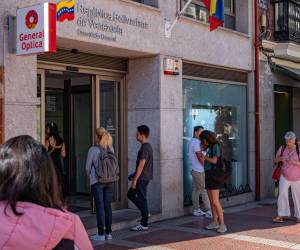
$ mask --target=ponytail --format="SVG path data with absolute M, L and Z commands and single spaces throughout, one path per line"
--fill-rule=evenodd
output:
M 101 128 L 96 129 L 96 134 L 99 140 L 99 144 L 101 147 L 106 149 L 112 147 L 113 139 L 112 141 L 112 136 L 110 134 L 105 128 L 101 127 Z

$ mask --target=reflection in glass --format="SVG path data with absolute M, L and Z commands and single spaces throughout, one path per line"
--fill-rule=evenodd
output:
M 100 83 L 100 126 L 106 128 L 108 132 L 112 135 L 113 139 L 113 146 L 117 157 L 119 161 L 119 166 L 121 166 L 120 142 L 120 114 L 121 116 L 120 107 L 120 100 L 119 83 L 114 81 L 109 81 L 101 80 Z M 116 184 L 114 195 L 114 201 L 120 201 L 121 178 Z M 122 168 L 119 169 L 122 173 Z M 123 174 L 120 172 L 120 176 Z
M 184 184 L 185 204 L 189 204 L 191 200 L 192 181 L 189 169 L 188 152 L 189 141 L 193 135 L 193 127 L 202 125 L 204 128 L 215 132 L 220 142 L 224 157 L 228 160 L 232 162 L 233 173 L 227 185 L 240 192 L 248 183 L 247 152 L 247 115 L 246 105 L 247 101 L 246 95 L 247 91 L 245 86 L 241 86 L 225 84 L 211 83 L 202 81 L 184 80 L 183 84 L 184 100 L 184 128 L 183 135 L 184 173 Z
M 39 73 L 37 76 L 37 88 L 36 105 L 36 139 L 39 141 L 41 141 L 41 119 L 42 115 L 41 110 L 41 76 Z
M 208 23 L 209 21 L 209 12 L 207 8 L 204 4 L 202 0 L 194 0 L 188 7 L 185 12 L 184 15 L 191 18 L 204 22 Z M 236 22 L 235 13 L 235 0 L 225 0 L 224 2 L 225 14 L 224 27 L 230 29 L 235 30 L 235 20 Z M 186 4 L 188 0 L 181 0 L 181 9 Z

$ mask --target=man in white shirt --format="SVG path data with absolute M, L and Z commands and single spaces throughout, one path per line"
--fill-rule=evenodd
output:
M 205 154 L 205 152 L 202 152 L 201 143 L 199 138 L 204 129 L 202 126 L 195 126 L 194 129 L 194 136 L 191 140 L 189 146 L 189 161 L 192 178 L 192 189 L 193 211 L 193 216 L 201 216 L 205 215 L 206 217 L 211 218 L 212 216 L 210 208 L 210 204 L 207 192 L 205 188 L 205 173 L 203 164 L 200 163 L 201 154 Z M 200 207 L 199 198 L 201 194 L 203 205 L 203 211 Z

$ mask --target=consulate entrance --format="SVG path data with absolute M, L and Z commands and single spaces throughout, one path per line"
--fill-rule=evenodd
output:
M 124 86 L 123 75 L 117 74 L 107 75 L 107 71 L 104 76 L 100 71 L 83 69 L 79 67 L 56 65 L 40 63 L 38 71 L 37 82 L 37 137 L 44 143 L 47 137 L 45 129 L 46 125 L 51 122 L 55 122 L 58 126 L 60 134 L 64 140 L 66 148 L 66 156 L 63 161 L 63 176 L 62 180 L 64 193 L 71 210 L 75 212 L 92 209 L 92 206 L 89 179 L 85 170 L 85 162 L 89 147 L 94 144 L 94 136 L 96 127 L 105 127 L 112 135 L 114 142 L 114 148 L 118 158 L 121 171 L 121 177 L 118 183 L 115 184 L 115 193 L 113 207 L 115 209 L 125 208 L 127 204 L 125 189 L 127 191 L 127 172 L 125 140 L 126 136 L 124 122 L 125 117 Z

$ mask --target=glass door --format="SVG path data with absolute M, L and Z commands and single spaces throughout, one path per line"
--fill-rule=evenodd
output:
M 106 72 L 84 69 L 80 69 L 79 72 L 72 72 L 66 71 L 64 66 L 41 64 L 40 63 L 37 76 L 37 86 L 36 107 L 37 119 L 36 123 L 37 137 L 41 142 L 45 143 L 45 123 L 52 121 L 58 124 L 61 135 L 65 141 L 67 157 L 64 159 L 65 175 L 64 183 L 68 200 L 71 206 L 78 209 L 91 207 L 89 179 L 85 172 L 85 160 L 89 147 L 94 144 L 94 138 L 95 128 L 104 127 L 111 133 L 114 142 L 113 146 L 119 161 L 120 169 L 120 179 L 115 185 L 115 191 L 113 209 L 115 210 L 127 207 L 127 197 L 126 197 L 128 185 L 127 176 L 128 172 L 127 165 L 127 137 L 126 120 L 125 83 L 123 80 L 124 76 L 116 73 L 111 73 L 110 76 L 103 76 Z
M 78 92 L 72 94 L 73 122 L 72 120 L 73 128 L 73 154 L 74 158 L 73 160 L 75 168 L 75 180 L 76 185 L 75 192 L 78 193 L 90 193 L 90 187 L 88 177 L 85 170 L 85 165 L 86 157 L 88 150 L 92 143 L 92 133 L 91 100 L 91 92 Z
M 36 100 L 36 139 L 42 143 L 46 142 L 45 141 L 45 126 L 44 121 L 45 107 L 44 103 L 45 99 L 45 89 L 44 91 L 45 83 L 45 71 L 41 69 L 38 69 L 37 74 L 37 86 L 36 91 L 37 89 Z
M 106 129 L 112 135 L 113 139 L 113 144 L 114 150 L 119 161 L 120 171 L 120 177 L 119 182 L 115 183 L 114 204 L 114 209 L 120 209 L 126 205 L 127 181 L 127 172 L 125 169 L 126 164 L 124 164 L 125 160 L 124 157 L 125 131 L 123 123 L 124 111 L 123 91 L 121 79 L 107 78 L 101 77 L 97 77 L 97 84 L 96 88 L 97 96 L 97 106 L 96 110 L 97 114 L 96 118 L 97 120 L 97 125 Z

